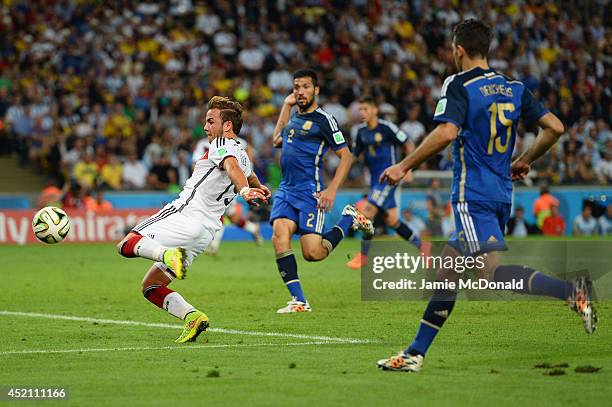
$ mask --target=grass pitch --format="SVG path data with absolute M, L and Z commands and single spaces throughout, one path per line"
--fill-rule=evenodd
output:
M 403 349 L 412 338 L 426 304 L 422 302 L 361 302 L 359 273 L 346 268 L 347 255 L 357 249 L 358 241 L 345 241 L 328 260 L 316 264 L 298 260 L 301 280 L 315 312 L 309 314 L 275 315 L 275 311 L 289 299 L 276 270 L 271 244 L 256 249 L 251 243 L 224 243 L 217 258 L 202 256 L 196 260 L 187 279 L 172 284 L 190 303 L 208 313 L 214 330 L 200 337 L 196 344 L 176 345 L 172 342 L 180 333 L 180 322 L 147 302 L 140 293 L 140 280 L 151 262 L 140 259 L 126 260 L 117 255 L 113 244 L 1 246 L 0 255 L 4 262 L 0 301 L 0 386 L 66 387 L 69 391 L 69 401 L 47 402 L 43 405 L 246 405 L 250 406 L 377 405 L 403 404 L 440 406 L 541 405 L 608 405 L 612 397 L 612 331 L 607 325 L 612 303 L 599 302 L 600 328 L 592 337 L 585 334 L 578 318 L 559 301 L 515 302 L 459 302 L 426 358 L 424 370 L 418 375 L 377 371 L 375 361 Z M 533 368 L 540 363 L 567 364 L 562 375 L 550 376 L 551 369 Z M 575 373 L 574 368 L 587 365 L 603 368 L 595 373 Z M 54 319 L 58 316 L 72 316 L 76 319 Z M 40 313 L 37 317 L 18 313 Z

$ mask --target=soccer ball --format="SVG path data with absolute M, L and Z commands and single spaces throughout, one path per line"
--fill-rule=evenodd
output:
M 71 224 L 68 215 L 60 208 L 48 206 L 50 207 L 44 207 L 35 214 L 32 221 L 32 226 L 34 233 L 39 240 L 45 243 L 54 244 L 63 240 L 67 235 L 70 229 Z

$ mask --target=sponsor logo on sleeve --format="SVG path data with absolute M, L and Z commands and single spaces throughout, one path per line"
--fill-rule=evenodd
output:
M 447 99 L 446 98 L 442 98 L 438 103 L 435 110 L 434 116 L 437 116 L 444 113 L 446 109 L 447 101 Z
M 341 144 L 345 142 L 344 136 L 343 135 L 341 131 L 336 131 L 338 132 L 333 133 L 333 138 L 335 143 L 337 144 Z

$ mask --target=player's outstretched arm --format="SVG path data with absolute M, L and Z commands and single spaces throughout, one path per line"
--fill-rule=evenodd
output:
M 282 138 L 281 134 L 283 129 L 287 124 L 289 120 L 292 108 L 296 103 L 295 97 L 292 93 L 285 98 L 285 99 L 279 115 L 273 135 L 273 143 L 274 147 L 279 148 L 282 146 Z
M 530 170 L 530 166 L 534 161 L 540 157 L 554 145 L 564 132 L 564 127 L 561 121 L 554 114 L 549 112 L 544 115 L 538 120 L 538 125 L 542 128 L 531 147 L 522 154 L 512 163 L 511 170 L 513 181 L 522 180 L 526 178 Z
M 457 136 L 459 129 L 455 124 L 448 122 L 438 124 L 438 125 L 411 154 L 404 158 L 401 162 L 386 169 L 380 177 L 380 182 L 387 182 L 392 185 L 398 184 L 408 171 L 417 167 L 423 162 L 446 148 Z
M 232 156 L 229 156 L 222 161 L 222 169 L 226 171 L 230 179 L 243 198 L 251 205 L 258 206 L 257 199 L 264 201 L 268 201 L 265 193 L 261 188 L 250 188 L 247 178 L 242 171 L 236 158 Z
M 326 189 L 322 191 L 317 195 L 318 201 L 317 208 L 326 211 L 328 211 L 332 209 L 336 194 L 338 190 L 345 180 L 350 170 L 353 160 L 353 156 L 348 147 L 343 147 L 334 152 L 340 159 L 340 161 L 333 178 Z

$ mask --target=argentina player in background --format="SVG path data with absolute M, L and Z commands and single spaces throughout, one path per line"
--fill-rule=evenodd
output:
M 327 257 L 344 237 L 350 228 L 358 229 L 370 236 L 373 232 L 373 224 L 352 205 L 348 205 L 343 209 L 340 221 L 328 231 L 323 233 L 325 213 L 332 209 L 336 194 L 349 172 L 353 158 L 335 118 L 318 106 L 316 99 L 320 89 L 318 85 L 316 73 L 310 70 L 301 70 L 294 73 L 294 86 L 292 94 L 286 97 L 275 128 L 273 142 L 275 147 L 282 148 L 281 155 L 282 180 L 274 197 L 270 220 L 273 227 L 273 241 L 279 273 L 290 293 L 292 299 L 277 313 L 311 312 L 311 308 L 305 296 L 298 276 L 296 260 L 291 247 L 291 237 L 299 233 L 303 258 L 308 261 L 320 261 Z M 323 156 L 330 147 L 340 159 L 333 178 L 327 187 L 323 186 L 322 172 Z M 297 106 L 297 112 L 291 115 L 292 106 Z
M 482 21 L 470 19 L 458 24 L 453 31 L 452 53 L 459 73 L 446 78 L 433 118 L 438 124 L 417 149 L 400 163 L 386 169 L 380 179 L 396 185 L 408 172 L 452 143 L 453 163 L 453 181 L 451 195 L 456 230 L 441 256 L 474 256 L 487 253 L 485 267 L 476 276 L 498 282 L 522 282 L 520 293 L 553 297 L 567 302 L 582 320 L 586 332 L 590 334 L 596 329 L 597 316 L 591 301 L 591 280 L 582 276 L 571 282 L 549 277 L 526 265 L 500 265 L 498 250 L 508 250 L 504 240 L 504 229 L 510 215 L 512 192 L 512 180 L 523 180 L 529 173 L 531 164 L 549 150 L 564 132 L 564 127 L 557 117 L 538 102 L 522 82 L 507 77 L 488 67 L 487 57 L 492 37 L 491 28 Z M 378 361 L 377 365 L 384 370 L 417 372 L 421 369 L 426 352 L 453 309 L 457 294 L 455 290 L 437 289 L 434 293 L 425 311 L 416 335 L 407 349 L 396 356 Z M 533 145 L 511 163 L 518 119 L 539 124 L 540 130 Z M 457 281 L 459 275 L 451 269 L 438 269 L 437 280 Z
M 359 101 L 359 113 L 362 123 L 357 129 L 354 142 L 353 155 L 357 158 L 363 155 L 365 165 L 370 173 L 370 190 L 367 203 L 362 212 L 369 219 L 373 221 L 379 212 L 383 212 L 385 224 L 394 229 L 399 236 L 412 243 L 418 248 L 429 254 L 430 242 L 422 243 L 419 238 L 398 215 L 399 196 L 396 196 L 399 188 L 384 182 L 379 182 L 379 177 L 386 168 L 397 163 L 402 151 L 407 154 L 414 150 L 414 144 L 408 139 L 407 135 L 392 122 L 378 118 L 378 108 L 372 96 L 364 96 Z M 356 254 L 347 264 L 349 268 L 357 270 L 367 263 L 367 255 L 369 247 L 369 236 L 364 236 L 360 253 Z M 410 182 L 412 175 L 409 171 L 402 181 Z

